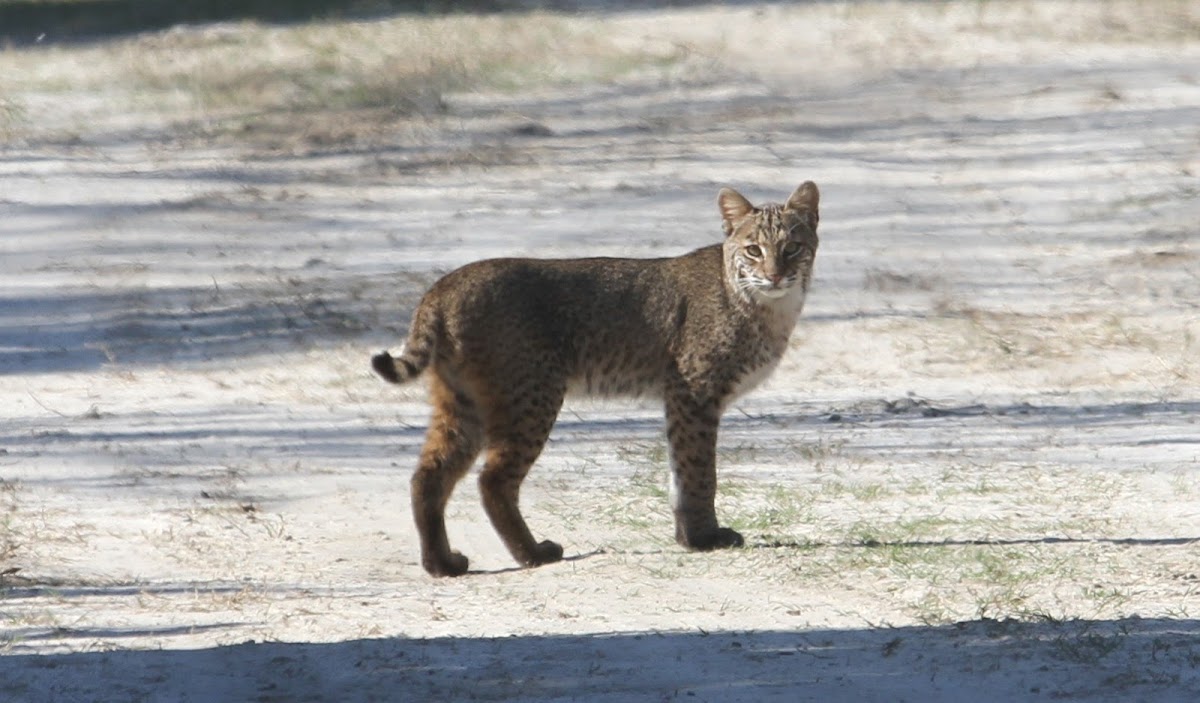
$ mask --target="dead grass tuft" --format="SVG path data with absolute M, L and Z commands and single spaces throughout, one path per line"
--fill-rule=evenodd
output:
M 21 548 L 21 537 L 15 523 L 18 506 L 17 493 L 18 485 L 13 482 L 0 479 L 0 581 L 6 575 L 14 573 L 20 568 L 14 565 Z
M 26 123 L 24 110 L 20 104 L 14 100 L 0 96 L 0 139 L 8 140 L 16 136 Z
M 251 22 L 179 28 L 85 48 L 31 48 L 0 52 L 0 95 L 38 94 L 42 99 L 68 93 L 89 92 L 100 98 L 89 106 L 112 122 L 132 108 L 176 125 L 187 124 L 215 134 L 245 137 L 289 131 L 315 131 L 322 140 L 358 137 L 355 123 L 364 121 L 363 129 L 405 117 L 438 115 L 445 111 L 447 94 L 481 88 L 509 90 L 532 86 L 606 79 L 676 58 L 672 50 L 657 56 L 639 48 L 623 48 L 606 38 L 599 24 L 541 13 L 488 15 L 408 16 L 380 21 L 315 23 L 273 28 Z

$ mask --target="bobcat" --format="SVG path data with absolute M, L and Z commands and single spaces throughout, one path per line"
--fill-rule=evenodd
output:
M 435 577 L 465 574 L 469 560 L 449 546 L 443 513 L 452 490 L 482 450 L 487 453 L 479 481 L 485 512 L 515 560 L 532 567 L 560 560 L 564 549 L 554 541 L 535 541 L 517 505 L 521 482 L 542 450 L 567 393 L 660 397 L 664 401 L 677 543 L 696 551 L 743 545 L 742 535 L 718 524 L 715 511 L 717 430 L 723 408 L 764 380 L 779 362 L 804 303 L 816 251 L 819 191 L 813 182 L 804 182 L 783 205 L 756 206 L 728 187 L 717 196 L 726 240 L 674 258 L 500 259 L 479 261 L 453 271 L 432 285 L 416 309 L 406 343 L 395 357 L 384 351 L 371 359 L 375 372 L 392 383 L 405 383 L 431 367 L 430 393 L 433 412 L 410 492 L 424 568 Z

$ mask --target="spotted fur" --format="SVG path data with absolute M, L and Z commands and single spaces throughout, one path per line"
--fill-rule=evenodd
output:
M 742 535 L 719 525 L 715 513 L 717 432 L 721 413 L 731 401 L 764 381 L 781 358 L 808 291 L 817 244 L 819 190 L 807 181 L 784 204 L 755 207 L 733 189 L 723 189 L 717 197 L 726 240 L 671 259 L 598 258 L 557 260 L 493 259 L 464 266 L 436 282 L 418 305 L 406 343 L 396 357 L 384 352 L 372 358 L 373 369 L 386 380 L 401 384 L 430 369 L 431 420 L 412 485 L 412 502 L 425 570 L 436 576 L 465 574 L 469 561 L 449 546 L 443 511 L 452 490 L 481 452 L 485 458 L 479 482 L 485 511 L 515 560 L 529 567 L 562 559 L 559 544 L 534 539 L 517 506 L 520 484 L 543 448 L 567 393 L 657 397 L 664 400 L 677 542 L 688 548 L 701 550 L 742 545 Z

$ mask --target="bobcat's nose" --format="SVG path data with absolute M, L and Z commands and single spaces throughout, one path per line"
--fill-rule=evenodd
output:
M 768 274 L 768 278 L 773 285 L 778 286 L 782 281 L 784 277 L 782 273 L 772 273 Z

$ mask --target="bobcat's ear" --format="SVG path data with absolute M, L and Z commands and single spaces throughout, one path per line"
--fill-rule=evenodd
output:
M 819 191 L 815 183 L 811 181 L 806 181 L 799 186 L 788 199 L 785 208 L 802 215 L 811 229 L 815 230 L 819 221 Z
M 718 203 L 722 216 L 724 229 L 726 236 L 732 234 L 735 222 L 751 212 L 753 208 L 752 204 L 738 192 L 730 188 L 722 188 L 718 197 Z

